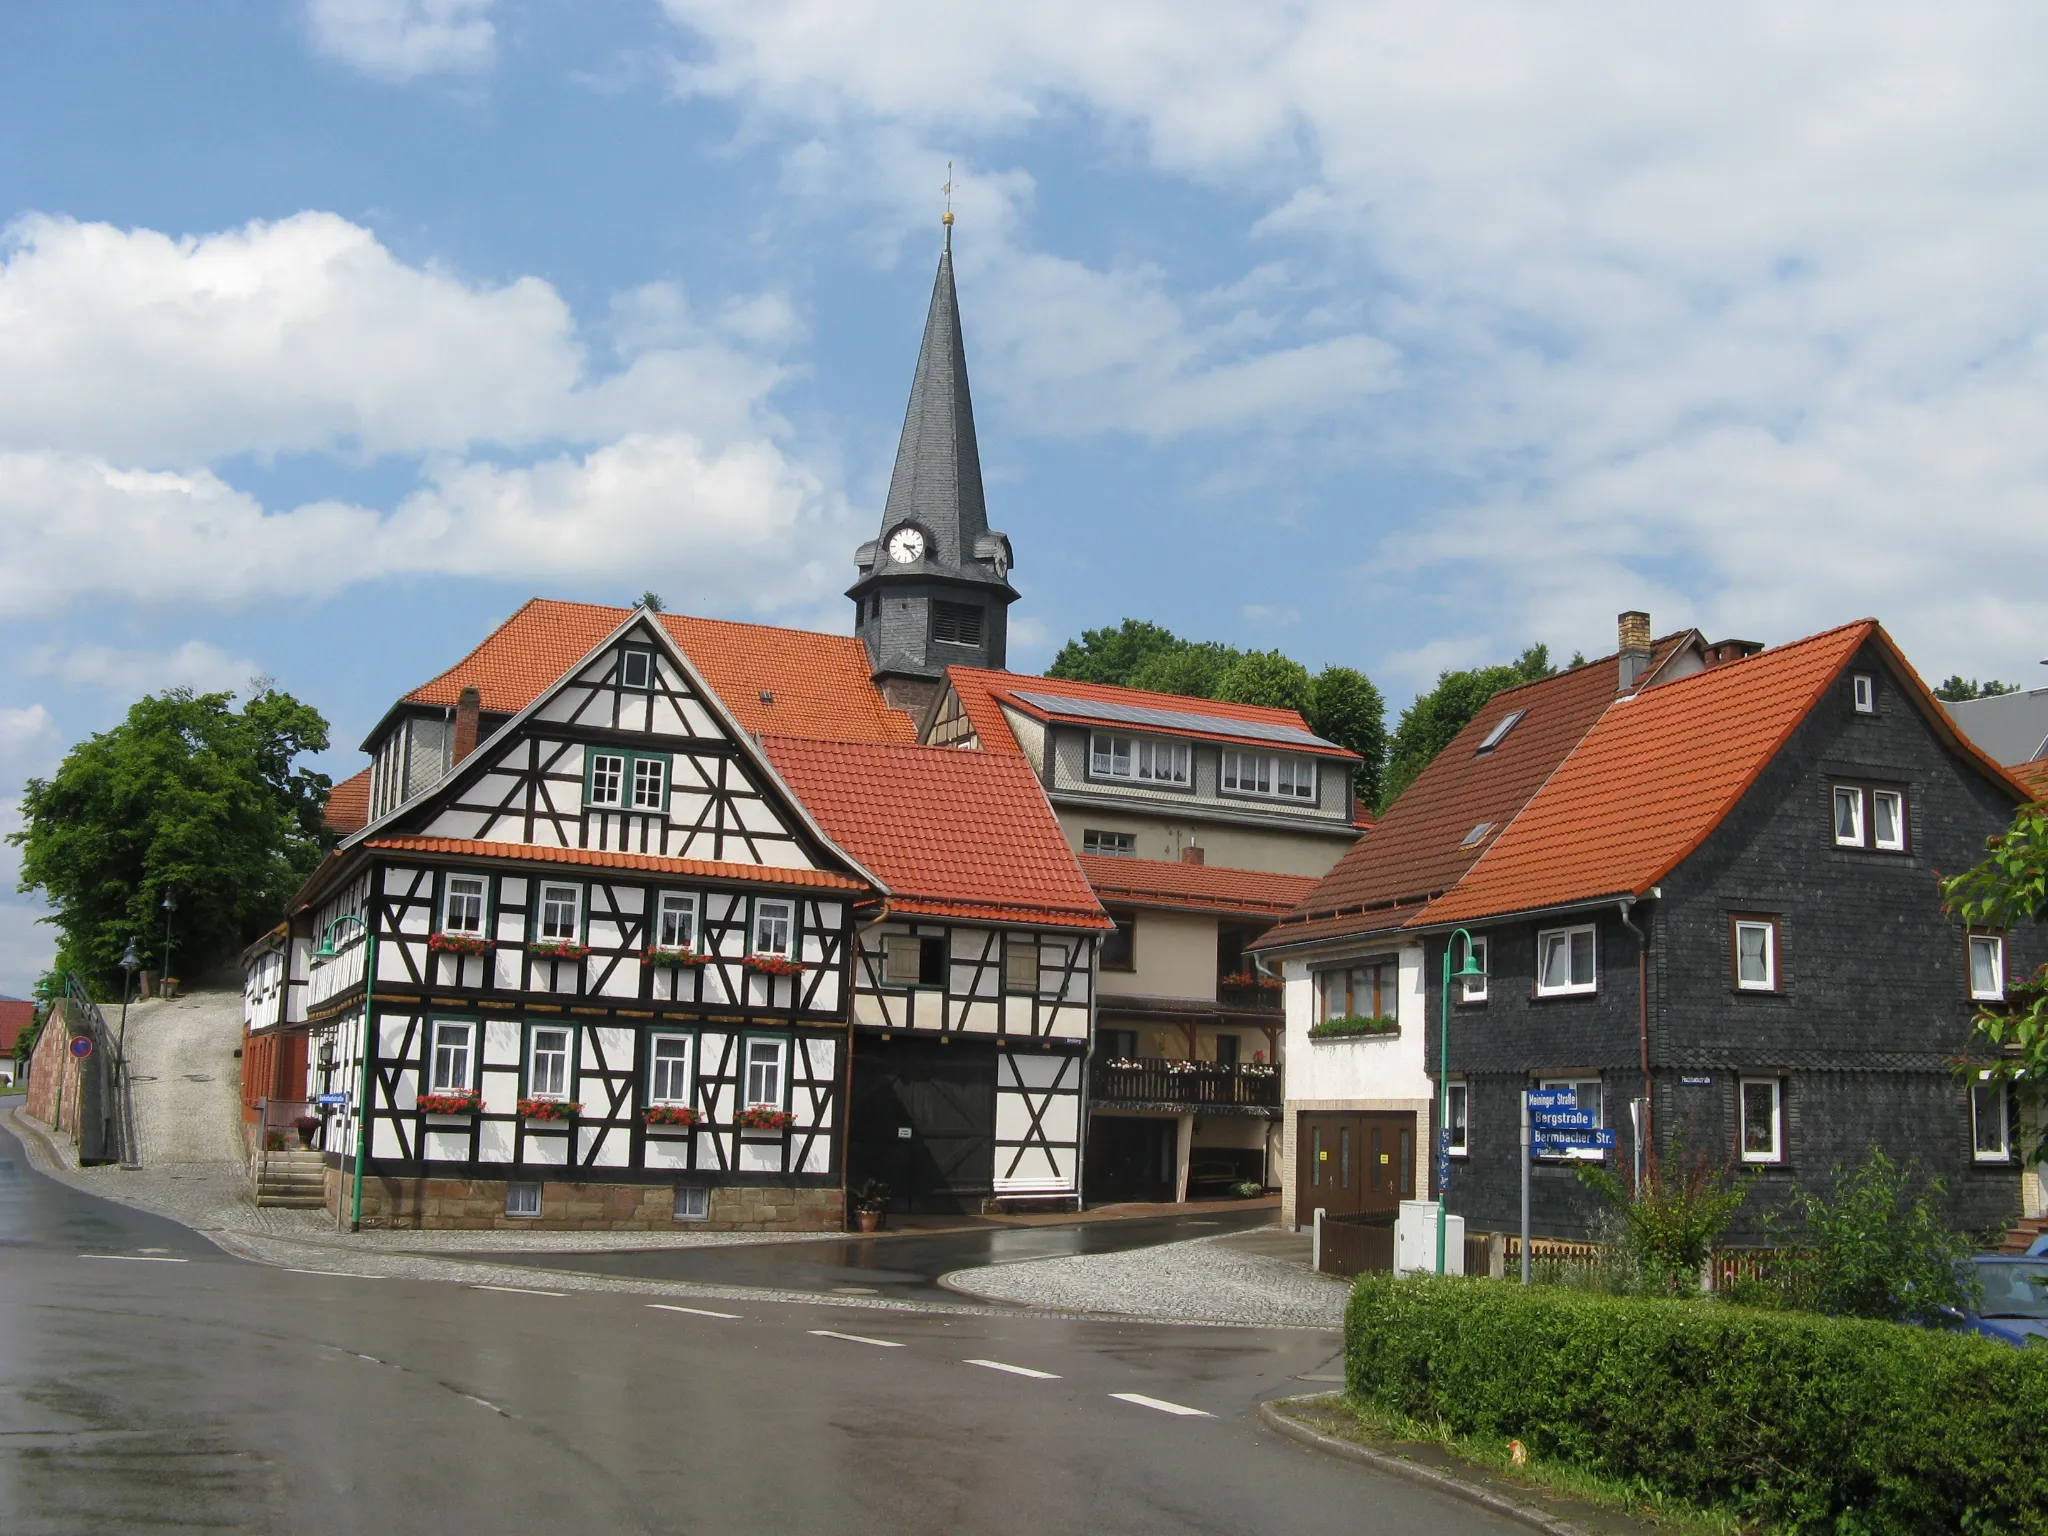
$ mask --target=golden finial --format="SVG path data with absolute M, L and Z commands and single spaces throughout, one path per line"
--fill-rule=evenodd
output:
M 942 224 L 946 227 L 948 248 L 950 248 L 950 231 L 955 219 L 951 204 L 952 196 L 954 189 L 953 162 L 948 160 L 948 177 L 941 190 L 945 198 L 945 206 L 942 215 Z

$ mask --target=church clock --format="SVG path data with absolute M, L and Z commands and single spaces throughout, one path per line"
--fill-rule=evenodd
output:
M 912 564 L 922 559 L 926 551 L 926 539 L 923 531 L 913 526 L 905 526 L 896 530 L 887 542 L 887 551 L 891 560 L 899 564 Z

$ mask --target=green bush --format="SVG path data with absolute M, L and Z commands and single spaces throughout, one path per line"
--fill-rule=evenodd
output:
M 1387 1415 L 1440 1424 L 1453 1435 L 1524 1442 L 1532 1456 L 1793 1532 L 1864 1533 L 2048 1532 L 2048 1353 L 2022 1352 L 1982 1339 L 1880 1323 L 1685 1301 L 1613 1297 L 1488 1281 L 1365 1277 L 1355 1286 L 1346 1322 L 1348 1391 L 1365 1406 Z
M 1392 1015 L 1358 1016 L 1344 1015 L 1316 1022 L 1309 1028 L 1309 1037 L 1313 1039 L 1336 1038 L 1394 1034 L 1399 1032 L 1399 1019 Z

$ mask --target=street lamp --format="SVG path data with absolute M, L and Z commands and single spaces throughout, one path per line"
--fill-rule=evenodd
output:
M 1485 972 L 1476 962 L 1472 935 L 1460 927 L 1447 938 L 1443 962 L 1438 1128 L 1439 1160 L 1436 1273 L 1442 1276 L 1446 1271 L 1448 1162 L 1450 1129 L 1448 1119 L 1450 1075 L 1449 1030 L 1452 982 L 1483 978 Z M 1465 940 L 1465 963 L 1456 973 L 1452 969 L 1452 958 L 1459 937 Z
M 167 888 L 161 903 L 162 909 L 166 912 L 162 975 L 165 980 L 170 978 L 172 918 L 178 907 L 174 891 Z
M 125 1022 L 136 974 L 143 962 L 138 950 L 139 936 L 131 936 L 125 951 L 117 963 L 124 972 L 124 989 L 116 1049 L 116 1093 L 120 1096 L 117 1102 L 125 1104 L 126 1084 L 128 1080 L 125 1056 Z M 139 1164 L 136 1147 L 125 1147 L 124 1166 L 135 1166 Z
M 368 1131 L 367 1113 L 370 1088 L 371 1052 L 377 936 L 373 927 L 359 914 L 345 913 L 328 923 L 311 958 L 311 966 L 316 968 L 335 958 L 334 934 L 343 924 L 354 923 L 362 929 L 365 939 L 363 1026 L 361 1049 L 360 1094 L 353 1108 L 355 1134 L 352 1152 L 354 1162 L 351 1231 L 360 1232 L 364 1164 Z

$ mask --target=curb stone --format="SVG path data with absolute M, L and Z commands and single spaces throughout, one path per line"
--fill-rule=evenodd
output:
M 1324 1433 L 1287 1413 L 1286 1405 L 1330 1403 L 1337 1394 L 1308 1394 L 1261 1401 L 1258 1413 L 1268 1428 L 1313 1448 L 1431 1488 L 1555 1536 L 1594 1536 L 1586 1528 L 1433 1467 Z

